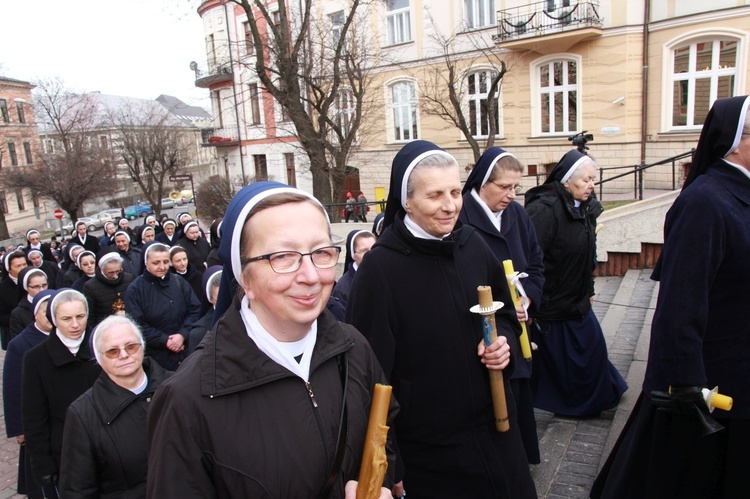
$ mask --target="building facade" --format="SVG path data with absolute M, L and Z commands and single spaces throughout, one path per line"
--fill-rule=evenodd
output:
M 369 23 L 357 29 L 366 29 L 372 44 L 367 61 L 371 105 L 364 112 L 365 125 L 358 137 L 359 148 L 351 163 L 368 200 L 385 199 L 392 158 L 405 143 L 417 139 L 431 140 L 453 154 L 467 175 L 475 160 L 466 136 L 438 110 L 447 100 L 449 66 L 455 77 L 452 85 L 461 102 L 462 113 L 472 136 L 485 148 L 490 120 L 495 120 L 494 144 L 513 152 L 528 166 L 524 187 L 533 187 L 572 145 L 569 137 L 585 131 L 595 137 L 588 144 L 606 179 L 637 167 L 685 155 L 643 173 L 643 186 L 653 189 L 679 188 L 708 109 L 716 98 L 747 94 L 750 31 L 750 0 L 579 1 L 573 0 L 390 0 L 367 3 Z M 231 2 L 208 0 L 198 9 L 205 23 L 208 71 L 198 74 L 196 84 L 211 90 L 216 128 L 210 137 L 227 171 L 263 176 L 309 188 L 304 181 L 304 156 L 279 107 L 239 63 L 251 60 L 256 49 L 246 35 L 244 12 Z M 315 20 L 336 29 L 336 22 L 352 4 L 343 0 L 317 0 Z M 490 116 L 486 104 L 491 80 L 504 66 L 507 71 L 500 82 L 498 112 Z M 605 184 L 604 193 L 633 191 L 636 179 L 631 176 Z M 271 0 L 265 4 L 271 12 L 279 6 Z
M 37 165 L 40 160 L 40 145 L 32 103 L 31 90 L 36 87 L 29 82 L 4 77 L 0 77 L 0 168 L 15 168 Z M 9 235 L 19 234 L 44 220 L 47 209 L 56 208 L 48 202 L 27 189 L 9 190 L 0 185 L 0 207 Z

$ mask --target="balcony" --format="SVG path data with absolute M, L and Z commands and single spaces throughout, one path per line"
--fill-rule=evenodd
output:
M 238 146 L 240 142 L 237 136 L 237 129 L 218 128 L 218 129 L 201 129 L 202 139 L 202 147 L 229 147 Z
M 602 19 L 598 13 L 598 4 L 594 2 L 576 2 L 568 0 L 548 0 L 519 7 L 498 11 L 498 33 L 493 38 L 495 42 L 504 48 L 519 50 L 530 50 L 543 54 L 565 51 L 580 42 L 602 36 Z
M 195 86 L 201 88 L 209 88 L 213 85 L 224 82 L 229 82 L 233 81 L 233 69 L 230 60 L 217 60 L 213 61 L 209 61 L 209 66 L 208 70 L 202 70 L 195 66 Z

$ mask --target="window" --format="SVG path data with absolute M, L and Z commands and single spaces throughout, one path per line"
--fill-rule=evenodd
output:
M 466 27 L 470 29 L 475 28 L 480 28 L 495 25 L 495 18 L 496 14 L 495 9 L 494 0 L 464 0 L 464 10 Z
M 280 11 L 276 11 L 272 13 L 273 24 L 278 28 L 281 24 L 281 16 Z
M 410 82 L 399 82 L 391 85 L 391 97 L 393 114 L 394 134 L 394 141 L 403 141 L 414 140 L 418 138 L 417 129 L 417 117 L 416 92 L 414 83 Z
M 286 165 L 287 179 L 287 183 L 289 186 L 296 187 L 296 173 L 294 157 L 294 153 L 285 153 L 284 156 Z
M 538 65 L 536 72 L 539 91 L 540 129 L 541 134 L 567 134 L 578 129 L 578 62 L 571 60 L 556 60 Z
M 32 191 L 32 202 L 34 207 L 36 208 L 40 208 L 40 198 L 38 193 Z
M 356 114 L 356 105 L 353 91 L 346 89 L 339 91 L 336 96 L 335 107 L 335 121 L 343 136 L 347 136 L 351 132 L 352 123 Z
M 22 190 L 20 189 L 19 189 L 15 191 L 15 195 L 17 200 L 18 211 L 24 211 L 25 209 L 25 203 Z
M 5 193 L 4 191 L 0 191 L 0 211 L 3 213 L 8 213 L 8 207 Z
M 412 41 L 410 25 L 410 0 L 387 0 L 386 9 L 387 39 L 387 45 L 393 45 Z
M 343 11 L 339 11 L 330 15 L 329 17 L 331 24 L 331 31 L 333 44 L 331 45 L 334 49 L 338 46 L 341 36 L 344 24 L 345 24 L 345 15 Z
M 23 106 L 23 102 L 19 101 L 16 101 L 16 109 L 19 123 L 26 123 L 24 108 Z
M 99 137 L 99 147 L 104 150 L 107 150 L 109 146 L 108 141 L 108 137 L 105 135 L 103 135 Z
M 10 162 L 12 166 L 18 166 L 18 159 L 15 144 L 14 142 L 8 142 L 7 145 L 9 156 Z
M 728 39 L 716 39 L 693 42 L 676 46 L 672 52 L 673 63 L 671 67 L 671 113 L 670 127 L 674 129 L 700 129 L 708 112 L 715 99 L 736 96 L 738 41 Z
M 251 28 L 250 22 L 243 22 L 244 31 L 245 39 L 245 51 L 246 55 L 254 55 L 254 43 Z
M 23 146 L 26 163 L 28 165 L 34 164 L 33 163 L 33 159 L 32 155 L 31 144 L 28 142 L 23 142 Z
M 259 99 L 259 92 L 257 84 L 254 83 L 249 85 L 250 103 L 251 119 L 251 123 L 255 125 L 261 124 L 260 104 Z
M 7 105 L 7 101 L 4 99 L 0 99 L 0 117 L 4 123 L 9 123 L 9 115 Z
M 214 100 L 216 104 L 216 116 L 218 119 L 219 130 L 223 128 L 223 118 L 221 98 L 220 92 L 217 90 L 214 94 Z
M 45 142 L 45 150 L 47 154 L 53 154 L 54 152 L 54 140 L 52 139 L 45 139 L 44 144 Z
M 255 155 L 253 157 L 255 169 L 255 181 L 268 180 L 267 166 L 266 157 L 265 155 Z
M 487 109 L 488 105 L 489 88 L 493 79 L 497 76 L 496 71 L 486 70 L 470 74 L 467 79 L 468 87 L 469 123 L 472 136 L 477 137 L 487 137 L 489 134 L 490 117 Z M 497 107 L 492 118 L 494 123 L 496 135 L 499 131 L 499 115 Z

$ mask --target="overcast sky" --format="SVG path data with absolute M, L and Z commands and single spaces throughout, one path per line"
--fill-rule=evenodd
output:
M 18 1 L 2 1 L 2 27 L 0 31 L 0 75 L 32 82 L 49 77 L 61 77 L 71 89 L 78 91 L 98 91 L 107 94 L 153 99 L 162 94 L 174 95 L 189 104 L 210 108 L 207 90 L 194 87 L 194 73 L 188 68 L 192 59 L 204 67 L 206 58 L 202 22 L 195 9 L 197 0 L 36 0 L 32 2 Z

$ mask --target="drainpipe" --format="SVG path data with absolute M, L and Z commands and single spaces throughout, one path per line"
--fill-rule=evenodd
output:
M 243 186 L 244 188 L 245 177 L 246 179 L 244 161 L 242 150 L 242 139 L 241 126 L 239 117 L 237 91 L 234 76 L 235 69 L 232 54 L 231 39 L 228 8 L 229 1 L 224 4 L 225 10 L 225 19 L 227 31 L 227 40 L 230 66 L 232 69 L 232 86 L 237 133 L 239 145 L 239 153 Z M 233 15 L 231 19 L 235 19 Z
M 650 0 L 644 0 L 643 42 L 642 59 L 642 95 L 641 104 L 642 108 L 641 125 L 641 149 L 640 164 L 645 166 L 646 162 L 647 121 L 648 89 L 648 62 L 650 6 Z

